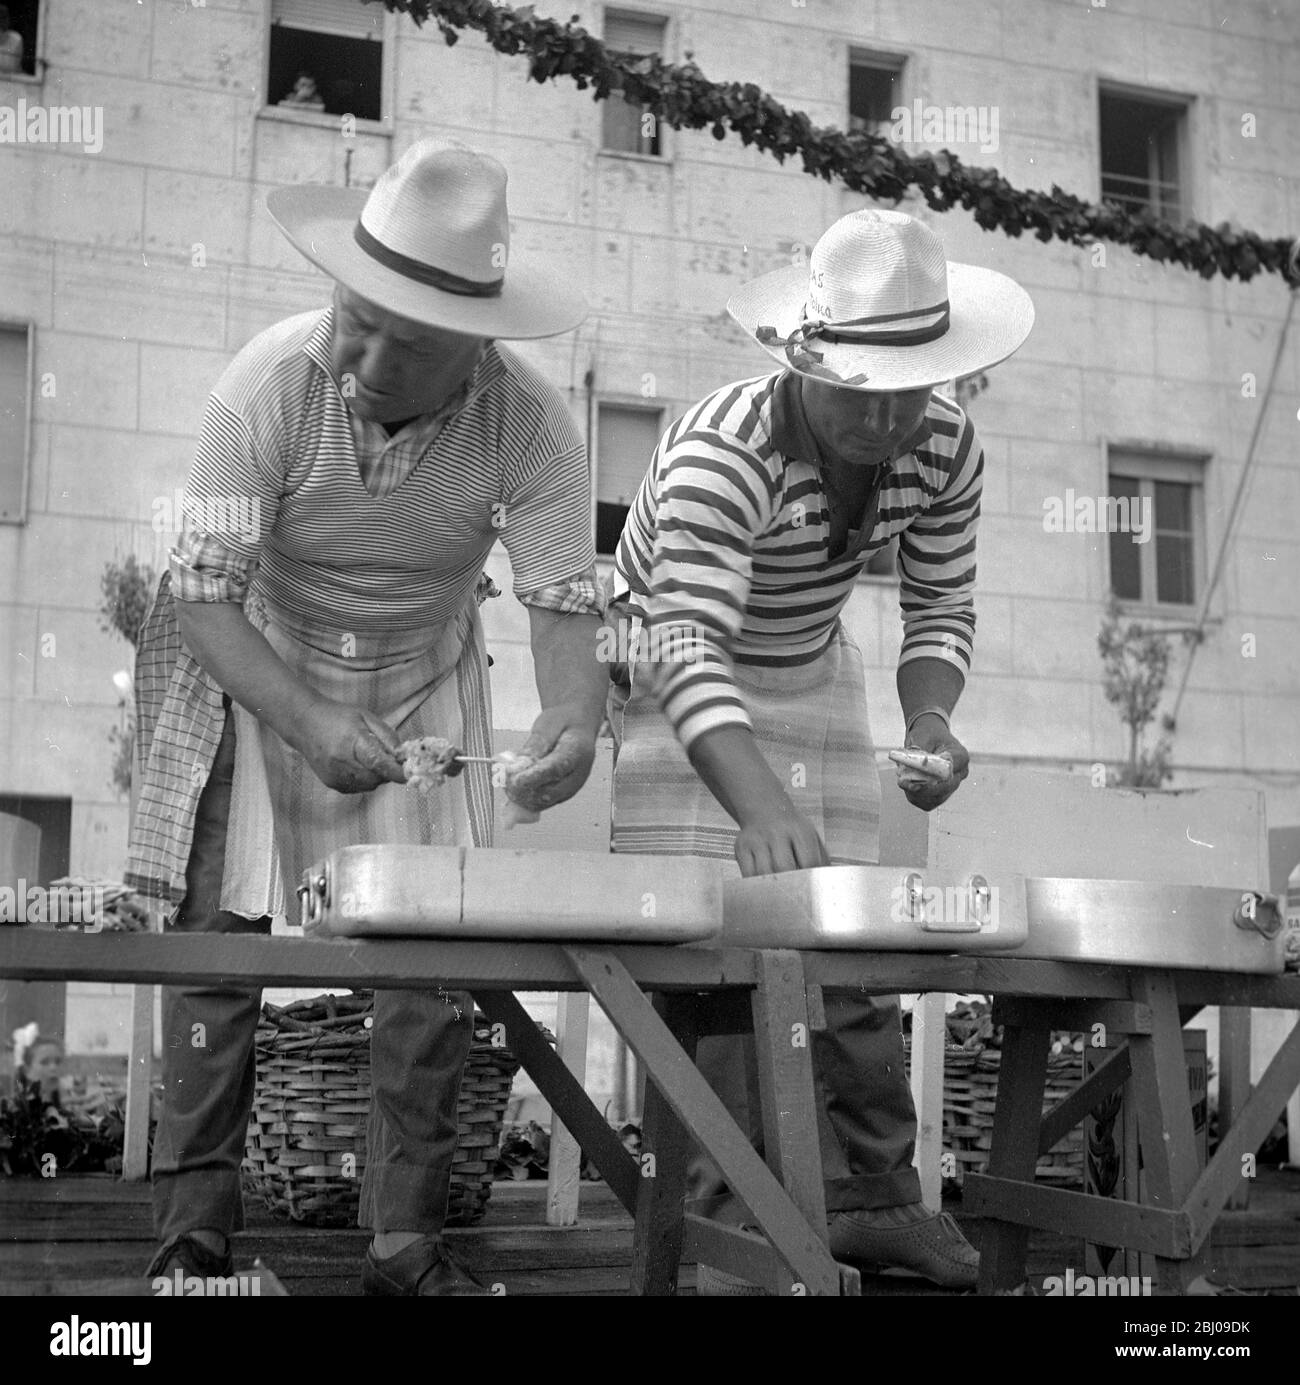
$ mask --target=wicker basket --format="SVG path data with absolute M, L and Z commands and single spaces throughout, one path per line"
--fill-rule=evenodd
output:
M 960 1183 L 966 1173 L 984 1173 L 989 1156 L 1001 1053 L 995 1048 L 968 1050 L 950 1045 L 945 1051 L 943 1101 L 943 1151 L 953 1153 L 956 1165 L 954 1181 Z M 1063 1186 L 1081 1186 L 1083 1173 L 1083 1133 L 1078 1127 L 1055 1148 L 1039 1158 L 1035 1177 Z M 1049 1056 L 1043 1110 L 1047 1111 L 1082 1081 L 1082 1055 L 1069 1051 Z M 910 1043 L 907 1047 L 910 1063 Z
M 257 1034 L 257 1085 L 243 1163 L 243 1181 L 246 1191 L 261 1198 L 272 1211 L 315 1226 L 355 1226 L 366 1155 L 366 1126 L 370 1097 L 370 1022 L 373 1005 L 369 996 L 327 996 L 285 1007 L 264 1006 Z M 468 1225 L 481 1219 L 490 1195 L 497 1146 L 513 1078 L 521 1064 L 508 1048 L 492 1046 L 486 1019 L 476 1012 L 474 1041 L 464 1071 L 458 1102 L 459 1138 L 453 1161 L 447 1225 Z

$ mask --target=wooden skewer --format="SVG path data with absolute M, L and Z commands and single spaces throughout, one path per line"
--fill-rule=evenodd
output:
M 459 763 L 476 763 L 495 764 L 495 757 L 474 756 L 462 754 L 458 754 L 452 758 Z

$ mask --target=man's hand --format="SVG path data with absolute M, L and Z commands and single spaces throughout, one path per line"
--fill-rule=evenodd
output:
M 405 773 L 396 752 L 400 741 L 395 731 L 379 717 L 367 711 L 322 698 L 313 703 L 294 742 L 295 747 L 307 760 L 315 775 L 328 787 L 342 793 L 368 792 L 385 782 L 406 783 Z
M 585 783 L 593 764 L 599 723 L 594 723 L 589 709 L 581 703 L 547 707 L 536 720 L 520 752 L 537 762 L 511 778 L 507 788 L 507 795 L 522 807 L 537 813 L 571 798 Z
M 950 780 L 942 781 L 916 771 L 899 766 L 898 783 L 911 804 L 927 812 L 931 811 L 949 798 L 969 773 L 969 754 L 965 747 L 956 739 L 940 717 L 928 714 L 917 718 L 905 749 L 918 749 L 934 755 L 946 754 L 952 760 L 953 772 Z
M 813 823 L 790 804 L 783 793 L 784 803 L 773 803 L 771 809 L 745 819 L 741 824 L 735 848 L 736 859 L 744 877 L 829 865 L 830 861 L 820 835 Z

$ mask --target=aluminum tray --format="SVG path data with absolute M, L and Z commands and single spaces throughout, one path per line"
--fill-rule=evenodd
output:
M 1285 962 L 1285 932 L 1275 903 L 1250 891 L 1135 881 L 1030 878 L 1025 883 L 1031 923 L 1029 941 L 1018 955 L 1037 958 L 1070 959 L 1103 963 L 1257 973 L 1282 972 Z
M 299 892 L 304 931 L 316 937 L 408 936 L 580 940 L 614 942 L 682 943 L 711 940 L 720 930 L 722 914 L 720 863 L 709 860 L 562 851 L 490 849 L 430 846 L 364 845 L 339 849 L 305 872 Z
M 1019 949 L 1028 934 L 1024 879 L 1014 875 L 939 880 L 920 870 L 878 866 L 829 866 L 724 882 L 723 945 L 771 948 L 965 952 Z

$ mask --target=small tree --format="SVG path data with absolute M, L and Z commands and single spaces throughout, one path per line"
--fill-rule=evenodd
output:
M 158 577 L 152 567 L 139 562 L 134 555 L 128 555 L 122 563 L 112 562 L 106 564 L 101 580 L 102 602 L 100 609 L 101 630 L 121 635 L 135 651 Z M 123 696 L 118 703 L 124 711 L 124 725 L 110 728 L 109 739 L 116 749 L 111 772 L 112 787 L 121 795 L 130 793 L 134 750 L 134 710 Z
M 1118 603 L 1112 599 L 1097 639 L 1104 667 L 1104 689 L 1107 700 L 1119 709 L 1121 720 L 1128 730 L 1128 761 L 1115 769 L 1115 782 L 1122 787 L 1159 788 L 1173 775 L 1170 766 L 1172 721 L 1162 717 L 1162 733 L 1151 747 L 1145 744 L 1144 732 L 1154 722 L 1167 679 L 1170 659 L 1170 636 L 1145 629 L 1136 622 L 1123 623 Z

